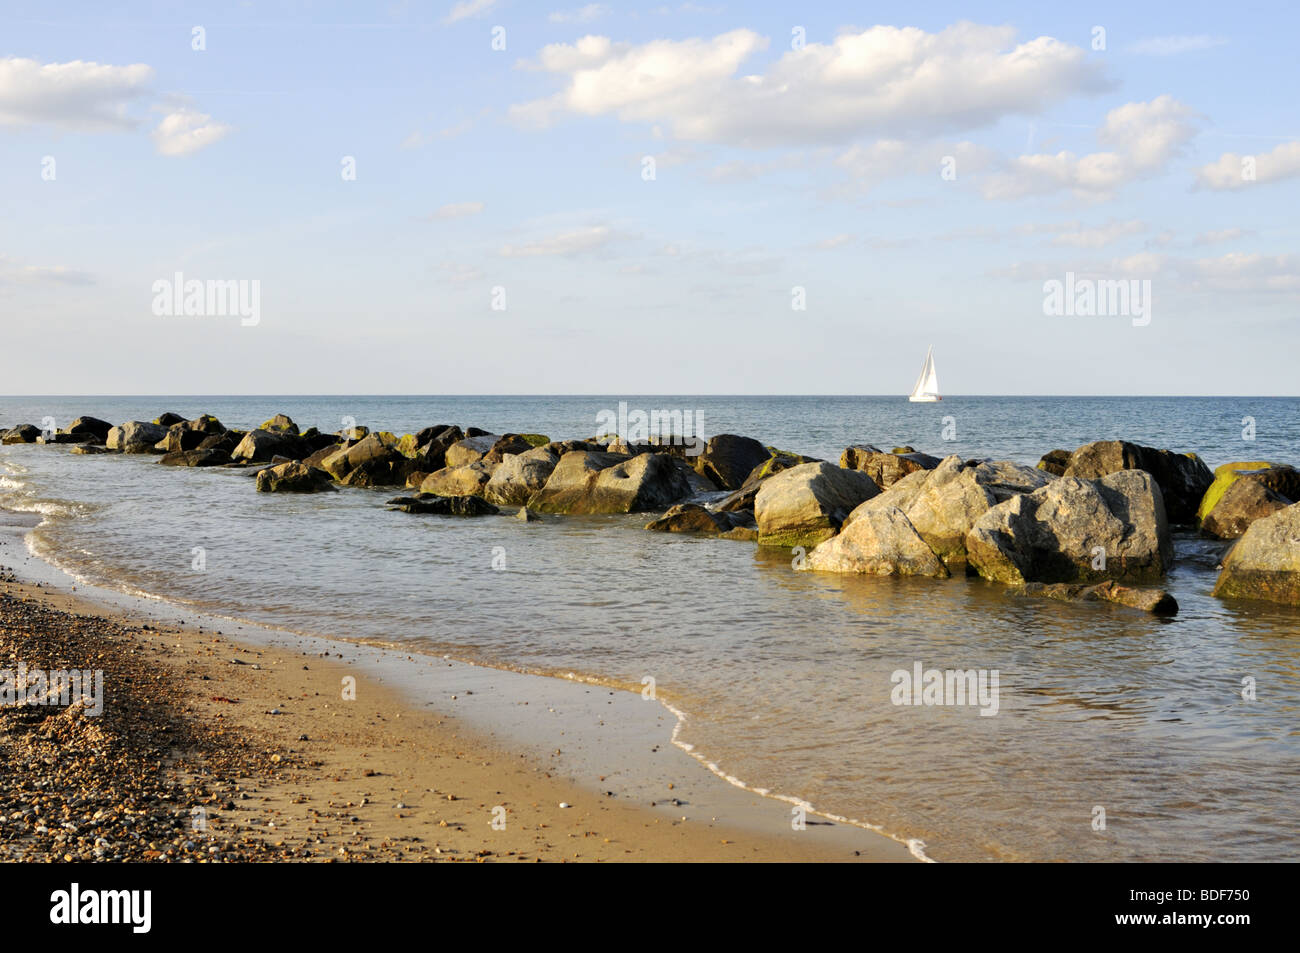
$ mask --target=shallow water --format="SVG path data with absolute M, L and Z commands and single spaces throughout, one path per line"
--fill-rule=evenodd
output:
M 1300 611 L 1264 605 L 1223 603 L 1210 597 L 1219 548 L 1186 535 L 1178 540 L 1179 562 L 1168 583 L 1183 609 L 1169 622 L 1114 607 L 1015 598 L 983 581 L 874 579 L 792 572 L 789 552 L 642 531 L 645 516 L 558 518 L 527 525 L 506 517 L 463 520 L 388 512 L 382 504 L 395 490 L 350 490 L 312 496 L 257 494 L 246 472 L 160 468 L 153 457 L 77 456 L 62 447 L 14 446 L 0 448 L 0 505 L 48 515 L 30 538 L 37 553 L 88 581 L 154 594 L 226 615 L 337 638 L 382 641 L 528 671 L 583 674 L 638 689 L 646 676 L 688 719 L 681 738 L 743 781 L 924 841 L 934 859 L 1294 859 L 1300 856 L 1300 726 Z M 1300 401 L 1223 398 L 959 398 L 918 406 L 897 398 L 659 398 L 625 398 L 633 408 L 672 407 L 702 411 L 704 432 L 742 432 L 787 449 L 833 459 L 853 441 L 1034 462 L 1047 450 L 1114 436 L 1201 454 L 1211 466 L 1241 458 L 1300 462 Z M 576 438 L 594 433 L 596 412 L 617 407 L 618 398 L 91 398 L 0 398 L 0 427 L 88 413 L 114 421 L 211 412 L 230 426 L 253 426 L 277 411 L 332 431 L 344 417 L 402 433 L 439 421 Z M 919 661 L 925 668 L 998 670 L 999 714 L 982 718 L 977 707 L 895 706 L 890 675 Z M 1243 702 L 1240 682 L 1249 675 L 1258 683 L 1258 701 Z M 1242 441 L 1242 418 L 1255 418 L 1256 441 Z M 1106 830 L 1094 830 L 1095 808 L 1105 809 Z M 202 548 L 206 569 L 194 570 L 195 547 Z

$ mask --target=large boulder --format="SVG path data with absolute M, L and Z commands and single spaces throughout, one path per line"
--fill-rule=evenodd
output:
M 720 489 L 731 490 L 739 489 L 746 481 L 750 473 L 769 459 L 771 455 L 767 448 L 758 441 L 751 438 L 732 434 L 719 434 L 710 438 L 701 453 L 693 459 L 696 471 L 712 480 Z
M 306 455 L 302 443 L 296 434 L 285 431 L 260 428 L 246 433 L 231 453 L 233 461 L 253 463 L 270 462 L 276 455 L 296 459 Z
M 226 429 L 217 417 L 209 414 L 203 414 L 198 417 L 173 426 L 181 426 L 186 429 L 210 435 L 224 433 Z
M 452 468 L 465 466 L 478 461 L 487 454 L 501 437 L 493 434 L 484 434 L 477 436 L 467 437 L 453 443 L 445 449 L 445 465 Z M 529 449 L 526 445 L 523 449 Z
M 1222 494 L 1214 507 L 1201 521 L 1201 529 L 1205 534 L 1221 539 L 1235 539 L 1241 537 L 1255 520 L 1268 516 L 1300 500 L 1300 472 L 1289 468 L 1271 468 L 1246 473 L 1232 482 Z
M 278 414 L 273 417 L 263 422 L 257 429 L 263 431 L 268 431 L 293 435 L 296 436 L 299 434 L 299 428 L 291 418 L 284 414 Z
M 473 496 L 482 496 L 493 473 L 492 466 L 479 460 L 467 465 L 456 467 L 446 467 L 427 476 L 420 482 L 420 491 L 425 494 L 450 497 Z
M 966 544 L 970 565 L 983 577 L 1006 584 L 1098 582 L 1110 579 L 1137 582 L 1160 579 L 1172 563 L 1173 549 L 1160 488 L 1149 472 L 1123 469 L 1094 481 L 1064 476 L 1029 494 L 1019 494 L 983 513 L 968 534 Z
M 21 424 L 5 432 L 0 440 L 4 444 L 35 443 L 42 434 L 40 428 L 30 424 Z
M 1239 540 L 1234 544 L 1223 561 L 1223 567 L 1213 592 L 1217 597 L 1262 600 L 1300 606 L 1300 503 L 1295 503 L 1270 515 L 1254 521 Z
M 630 457 L 624 455 L 585 451 L 572 451 L 562 456 L 541 490 L 537 491 L 527 503 L 529 508 L 539 512 L 582 514 L 628 513 L 665 509 L 691 494 L 690 484 L 673 459 L 664 454 L 648 453 Z
M 665 532 L 698 534 L 745 540 L 751 540 L 757 538 L 752 511 L 721 512 L 710 510 L 700 504 L 682 503 L 670 507 L 663 516 L 647 524 L 644 529 Z
M 1198 523 L 1204 520 L 1219 502 L 1229 487 L 1244 473 L 1271 468 L 1277 465 L 1263 461 L 1239 461 L 1221 465 L 1215 468 L 1212 475 L 1214 479 L 1199 503 L 1196 516 Z
M 933 470 L 942 461 L 938 458 L 914 451 L 905 453 L 888 453 L 868 444 L 857 444 L 846 448 L 841 457 L 840 467 L 866 472 L 881 489 L 887 488 L 909 474 L 921 470 Z
M 105 440 L 108 449 L 128 453 L 139 454 L 157 452 L 156 446 L 167 434 L 167 427 L 157 424 L 140 421 L 131 421 L 110 429 Z
M 1099 441 L 1082 446 L 1073 452 L 1063 475 L 1091 481 L 1122 470 L 1144 470 L 1154 477 L 1163 495 L 1169 520 L 1173 523 L 1184 524 L 1194 522 L 1199 504 L 1214 480 L 1213 474 L 1199 457 L 1193 453 L 1183 454 L 1143 446 L 1124 441 Z
M 112 424 L 106 421 L 89 416 L 83 416 L 74 419 L 67 429 L 68 434 L 92 434 L 101 441 L 106 441 L 108 433 L 112 428 Z
M 421 494 L 415 497 L 400 497 L 387 501 L 391 508 L 409 513 L 443 515 L 468 516 L 495 515 L 501 512 L 497 507 L 476 496 L 446 496 L 427 494 Z
M 525 453 L 535 448 L 536 445 L 530 442 L 530 438 L 520 434 L 506 434 L 497 439 L 481 458 L 483 462 L 494 466 L 500 464 L 508 454 L 516 455 Z M 542 446 L 547 442 L 543 441 Z
M 493 470 L 490 478 L 483 489 L 483 497 L 493 503 L 505 505 L 524 505 L 535 493 L 543 488 L 559 461 L 559 455 L 548 446 L 541 446 L 522 453 L 505 454 L 501 463 Z
M 436 425 L 424 428 L 415 434 L 403 436 L 396 446 L 398 450 L 413 461 L 417 471 L 434 472 L 447 466 L 445 457 L 447 448 L 466 437 L 460 427 L 452 425 Z
M 266 468 L 257 473 L 256 488 L 258 492 L 282 492 L 313 493 L 334 489 L 330 475 L 324 471 L 313 467 L 309 467 L 297 461 L 291 461 Z
M 365 487 L 403 485 L 412 466 L 412 461 L 396 449 L 397 439 L 393 434 L 386 432 L 373 432 L 351 446 L 337 450 L 321 459 L 320 467 L 343 485 Z
M 230 455 L 246 435 L 242 431 L 225 431 L 220 433 L 207 434 L 199 444 L 197 449 L 218 449 L 223 450 Z
M 1055 476 L 1064 476 L 1069 465 L 1071 452 L 1063 449 L 1055 449 L 1043 455 L 1036 467 Z
M 900 479 L 874 500 L 869 500 L 848 517 L 850 523 L 872 510 L 893 506 L 903 511 L 917 532 L 951 572 L 964 571 L 967 563 L 966 538 L 976 521 L 991 508 L 1016 496 L 1038 490 L 1054 478 L 1037 469 L 1005 461 L 964 460 L 954 455 L 944 459 L 934 470 L 913 472 Z
M 864 511 L 859 518 L 845 526 L 839 534 L 819 544 L 797 568 L 818 571 L 880 575 L 914 575 L 945 578 L 950 575 L 949 571 L 900 509 L 891 506 Z
M 186 423 L 171 425 L 166 435 L 154 448 L 164 453 L 171 453 L 198 449 L 210 435 L 206 431 L 188 428 Z
M 813 546 L 835 535 L 851 511 L 865 500 L 880 493 L 879 487 L 864 472 L 845 469 L 826 462 L 802 464 L 780 472 L 762 482 L 755 497 L 755 512 L 761 545 L 786 547 Z
M 165 412 L 151 422 L 166 429 L 175 424 L 184 422 L 185 418 L 178 414 L 171 412 Z

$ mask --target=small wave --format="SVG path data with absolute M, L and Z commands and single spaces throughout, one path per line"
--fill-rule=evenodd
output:
M 878 825 L 816 809 L 814 805 L 804 799 L 774 792 L 766 788 L 755 787 L 730 774 L 696 750 L 695 746 L 680 740 L 679 734 L 686 722 L 686 713 L 659 698 L 660 703 L 675 716 L 676 721 L 671 738 L 672 743 L 694 759 L 716 776 L 736 787 L 759 796 L 785 802 L 803 809 L 807 814 L 813 814 L 835 822 L 871 831 L 903 845 L 918 860 L 925 863 L 936 863 L 925 852 L 925 842 L 919 839 L 902 837 L 891 833 Z

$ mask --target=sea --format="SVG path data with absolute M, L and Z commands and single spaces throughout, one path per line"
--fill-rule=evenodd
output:
M 678 740 L 746 784 L 924 843 L 935 861 L 1300 860 L 1300 609 L 1211 597 L 1223 545 L 1180 531 L 1167 586 L 1182 607 L 1174 618 L 1157 618 L 1109 604 L 1072 604 L 1016 596 L 984 580 L 871 578 L 793 571 L 794 554 L 743 542 L 646 532 L 648 516 L 548 517 L 542 522 L 411 515 L 384 506 L 400 489 L 349 489 L 314 495 L 258 494 L 247 470 L 163 468 L 153 456 L 73 455 L 65 445 L 0 447 L 0 507 L 43 515 L 26 540 L 31 552 L 80 580 L 290 632 L 384 645 L 550 677 L 578 677 L 639 692 L 648 684 L 683 717 Z M 785 450 L 834 461 L 854 443 L 1033 464 L 1048 450 L 1112 438 L 1200 454 L 1209 466 L 1247 459 L 1300 464 L 1300 399 L 1228 397 L 952 397 L 917 405 L 902 397 L 613 395 L 609 396 L 296 396 L 0 397 L 0 429 L 23 423 L 62 427 L 83 413 L 112 421 L 212 413 L 229 427 L 251 428 L 278 412 L 329 432 L 354 422 L 403 434 L 440 422 L 571 439 L 594 436 L 599 418 L 619 409 L 690 411 L 701 436 L 736 432 Z M 899 704 L 900 674 L 921 669 L 997 672 L 997 714 L 972 704 Z

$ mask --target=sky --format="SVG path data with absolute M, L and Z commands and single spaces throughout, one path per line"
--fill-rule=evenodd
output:
M 907 394 L 931 345 L 945 394 L 1300 394 L 1300 120 L 1295 101 L 1295 5 L 978 3 L 671 3 L 462 2 L 60 3 L 5 0 L 0 15 L 0 394 Z M 1072 297 L 1090 282 L 1115 308 L 1048 306 L 1052 281 Z M 248 308 L 225 314 L 205 283 L 238 282 Z M 197 313 L 167 313 L 178 273 Z

